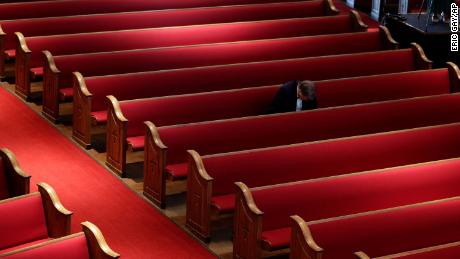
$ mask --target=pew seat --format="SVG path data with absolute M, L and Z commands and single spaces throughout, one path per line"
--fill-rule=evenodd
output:
M 160 48 L 85 54 L 53 56 L 50 52 L 45 51 L 45 74 L 43 88 L 43 113 L 46 117 L 55 122 L 59 120 L 59 102 L 70 100 L 73 94 L 72 89 L 72 72 L 78 71 L 87 77 L 116 74 L 139 72 L 225 64 L 307 57 L 394 49 L 398 46 L 385 27 L 380 27 L 378 31 L 349 33 L 262 40 L 212 44 L 206 44 L 191 46 Z M 206 59 L 196 58 L 206 54 Z
M 234 230 L 234 246 L 233 253 L 239 258 L 259 258 L 262 250 L 270 251 L 288 248 L 291 236 L 289 216 L 298 215 L 307 221 L 311 221 L 407 205 L 457 196 L 460 192 L 457 187 L 457 183 L 460 177 L 457 173 L 460 168 L 460 158 L 452 159 L 365 172 L 359 172 L 346 175 L 296 182 L 250 189 L 243 183 L 237 183 L 236 204 Z M 253 222 L 251 227 L 247 229 L 246 222 Z
M 98 227 L 88 221 L 81 223 L 84 232 L 77 233 L 26 247 L 8 252 L 0 255 L 3 258 L 8 258 L 12 259 L 17 258 L 25 259 L 40 258 L 51 258 L 74 259 L 93 259 L 101 258 L 99 259 L 119 258 L 120 256 L 109 247 Z
M 58 238 L 70 234 L 70 224 L 72 212 L 66 210 L 60 202 L 53 188 L 45 183 L 38 183 L 38 192 L 24 195 L 0 201 L 0 231 L 3 235 L 0 235 L 0 254 L 7 249 L 9 250 L 28 244 L 40 242 L 52 238 Z
M 374 257 L 432 246 L 459 241 L 460 229 L 460 223 L 457 218 L 460 213 L 460 198 L 458 196 L 441 200 L 398 207 L 396 208 L 321 220 L 306 222 L 299 216 L 292 216 L 292 233 L 290 246 L 291 250 L 290 258 L 304 259 L 355 258 L 354 252 L 360 250 L 367 251 L 368 255 Z
M 189 150 L 189 168 L 187 184 L 187 193 L 192 195 L 187 195 L 187 206 L 186 217 L 186 226 L 201 239 L 209 240 L 210 216 L 219 207 L 212 204 L 211 198 L 235 193 L 233 183 L 239 181 L 243 182 L 251 188 L 256 187 L 351 173 L 359 171 L 365 171 L 459 157 L 460 152 L 456 147 L 460 141 L 460 137 L 457 133 L 460 128 L 460 123 L 449 124 L 364 135 L 288 145 L 200 156 L 196 151 Z
M 146 98 L 119 102 L 113 95 L 108 97 L 109 108 L 107 130 L 112 133 L 107 136 L 107 165 L 118 172 L 123 172 L 125 167 L 124 155 L 120 160 L 116 156 L 128 150 L 137 151 L 143 151 L 144 121 L 151 121 L 157 127 L 178 124 L 251 116 L 264 115 L 269 111 L 272 100 L 280 86 L 270 86 L 233 90 L 154 98 Z M 319 81 L 315 83 L 318 108 L 325 108 L 362 103 L 450 93 L 458 91 L 457 87 L 460 83 L 456 65 L 449 63 L 449 69 L 441 69 L 416 71 L 332 80 Z M 393 82 L 389 86 L 388 82 Z
M 24 173 L 20 167 L 14 155 L 11 151 L 6 148 L 2 148 L 0 151 L 0 200 L 10 198 L 17 196 L 28 194 L 30 190 L 30 176 Z
M 283 83 L 294 78 L 316 80 L 391 73 L 431 68 L 431 62 L 424 57 L 423 50 L 415 43 L 412 48 L 408 49 L 370 52 L 314 57 L 246 63 L 189 68 L 160 71 L 89 77 L 84 77 L 78 72 L 74 73 L 74 89 L 73 112 L 73 138 L 84 147 L 89 147 L 91 143 L 91 127 L 93 123 L 92 112 L 107 111 L 106 95 L 113 95 L 119 100 L 129 100 L 141 98 L 174 95 L 250 87 L 256 87 Z M 351 62 L 355 66 L 348 66 Z M 399 61 L 394 63 L 394 59 Z
M 24 98 L 29 97 L 31 89 L 29 73 L 31 68 L 44 66 L 42 51 L 47 50 L 54 55 L 63 55 L 104 52 L 150 48 L 193 45 L 211 43 L 216 43 L 292 37 L 331 34 L 361 31 L 365 31 L 367 27 L 361 20 L 357 12 L 353 11 L 349 14 L 317 17 L 298 18 L 274 20 L 252 21 L 207 24 L 139 29 L 86 33 L 28 37 L 19 32 L 15 32 L 15 39 L 17 43 L 15 68 L 16 88 L 17 94 Z

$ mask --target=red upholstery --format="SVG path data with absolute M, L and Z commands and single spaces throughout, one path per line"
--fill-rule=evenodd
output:
M 213 179 L 213 196 L 229 194 L 234 193 L 234 182 L 241 181 L 250 187 L 268 185 L 305 179 L 310 179 L 328 176 L 416 163 L 456 157 L 460 155 L 460 151 L 457 147 L 460 142 L 460 137 L 458 133 L 460 129 L 460 123 L 446 126 L 415 130 L 402 131 L 389 134 L 371 135 L 347 139 L 308 143 L 289 146 L 282 146 L 245 152 L 229 153 L 222 155 L 213 155 L 201 157 L 207 172 Z
M 143 150 L 144 146 L 144 136 L 142 135 L 140 136 L 132 137 L 128 137 L 127 140 L 129 147 L 130 145 L 134 152 L 135 151 Z
M 91 32 L 149 28 L 203 24 L 245 21 L 250 21 L 292 18 L 301 18 L 325 15 L 324 10 L 325 10 L 323 0 L 314 0 L 304 2 L 282 3 L 264 4 L 244 6 L 232 6 L 209 8 L 179 9 L 172 10 L 116 13 L 78 16 L 69 16 L 49 18 L 12 20 L 8 21 L 4 21 L 0 23 L 2 30 L 7 34 L 5 44 L 5 49 L 12 49 L 15 47 L 14 32 L 18 31 L 27 37 Z
M 85 82 L 88 89 L 93 95 L 92 102 L 92 111 L 106 110 L 106 101 L 105 96 L 112 94 L 119 100 L 125 100 L 149 97 L 172 95 L 228 89 L 279 84 L 297 78 L 316 80 L 388 73 L 414 70 L 413 52 L 409 49 L 402 50 L 371 52 L 330 56 L 326 56 L 266 62 L 260 62 L 174 70 L 94 77 L 85 78 Z M 187 84 L 183 82 L 194 82 Z M 398 60 L 397 64 L 393 60 Z
M 301 182 L 294 184 L 287 184 L 265 189 L 253 190 L 252 194 L 256 205 L 263 213 L 263 232 L 271 233 L 276 229 L 290 228 L 290 215 L 300 215 L 305 221 L 310 221 L 375 210 L 400 206 L 427 201 L 447 198 L 460 195 L 460 191 L 457 184 L 460 179 L 458 172 L 460 168 L 460 159 L 449 161 L 444 161 L 431 164 L 385 170 L 357 175 L 352 175 L 331 179 Z M 278 243 L 277 249 L 289 246 L 290 235 L 283 235 L 279 234 L 275 236 L 267 234 L 266 243 Z M 279 241 L 272 242 L 272 238 Z
M 179 126 L 161 127 L 158 130 L 163 143 L 168 147 L 168 164 L 180 163 L 186 161 L 186 150 L 193 149 L 203 155 L 249 149 L 333 138 L 389 131 L 394 130 L 456 122 L 460 120 L 460 115 L 450 111 L 460 109 L 460 94 L 447 95 L 364 105 L 349 107 L 340 107 L 331 109 L 319 110 L 242 119 L 237 119 Z
M 74 238 L 61 239 L 57 242 L 49 243 L 47 245 L 28 250 L 5 257 L 6 258 L 15 258 L 19 259 L 34 258 L 51 258 L 74 259 L 90 259 L 87 243 L 86 236 L 82 233 Z
M 120 102 L 120 107 L 125 117 L 129 120 L 128 127 L 127 136 L 144 136 L 145 130 L 144 121 L 150 121 L 154 122 L 156 126 L 160 126 L 212 120 L 263 114 L 267 112 L 268 107 L 271 103 L 273 97 L 276 93 L 278 87 L 265 87 L 263 88 L 253 88 L 214 92 L 208 92 L 196 94 L 174 96 L 146 99 L 142 99 Z
M 186 178 L 187 175 L 188 165 L 187 163 L 180 163 L 178 164 L 173 164 L 166 166 L 166 171 L 167 171 L 169 175 L 171 175 L 173 179 L 177 180 Z
M 309 225 L 313 237 L 317 244 L 324 249 L 323 258 L 355 258 L 353 253 L 360 250 L 365 251 L 369 256 L 373 257 L 447 243 L 459 240 L 460 232 L 460 221 L 457 219 L 460 214 L 460 199 L 456 200 L 436 203 L 426 205 L 357 217 L 350 218 Z
M 0 235 L 0 249 L 4 249 L 10 247 L 39 240 L 48 238 L 47 228 L 41 197 L 38 193 L 33 195 L 23 197 L 6 202 L 0 203 L 0 231 L 3 235 Z
M 32 51 L 30 64 L 32 67 L 41 65 L 42 61 L 41 51 L 48 50 L 55 55 L 102 52 L 135 49 L 213 43 L 236 41 L 291 37 L 352 32 L 351 18 L 347 15 L 338 15 L 336 16 L 290 19 L 234 23 L 156 28 L 150 29 L 126 30 L 113 32 L 106 32 L 30 37 L 26 37 L 27 46 Z
M 272 249 L 270 250 L 275 250 L 288 247 L 289 245 L 290 238 L 291 232 L 291 228 L 289 227 L 285 227 L 287 228 L 281 228 L 272 230 L 264 231 L 262 234 L 262 238 L 261 242 L 263 247 L 268 247 Z
M 14 58 L 16 55 L 16 50 L 14 49 L 9 49 L 5 50 L 6 57 L 7 59 Z
M 316 86 L 317 92 L 317 103 L 319 107 L 327 107 L 345 105 L 367 102 L 383 101 L 388 100 L 430 95 L 450 93 L 450 86 L 449 73 L 447 69 L 440 69 L 442 70 L 422 71 L 418 72 L 402 73 L 398 75 L 382 75 L 348 79 L 317 82 Z
M 30 69 L 32 79 L 33 78 L 42 77 L 44 73 L 44 68 L 42 67 L 35 67 Z
M 162 1 L 140 0 L 129 0 L 131 1 L 119 0 L 89 1 L 84 0 L 72 0 L 64 2 L 59 1 L 28 3 L 18 3 L 2 4 L 0 7 L 0 20 L 11 20 L 25 18 L 68 16 L 82 14 L 109 13 L 146 10 L 155 10 L 198 7 L 249 4 L 277 2 L 293 2 L 293 0 L 222 0 L 218 1 L 212 0 L 174 0 Z
M 221 196 L 213 197 L 211 201 L 212 204 L 221 214 L 226 213 L 232 213 L 235 207 L 235 195 L 231 194 L 229 195 L 225 195 Z
M 370 32 L 348 33 L 276 39 L 237 42 L 222 44 L 215 44 L 169 48 L 149 49 L 75 55 L 66 55 L 53 57 L 55 64 L 61 73 L 59 80 L 60 88 L 67 87 L 72 84 L 72 72 L 78 71 L 87 77 L 92 76 L 138 72 L 213 65 L 293 58 L 373 51 L 382 50 L 380 31 Z M 198 58 L 205 54 L 206 58 Z
M 0 158 L 0 200 L 5 199 L 9 197 L 8 185 L 7 178 L 5 170 L 5 166 L 1 157 Z
M 107 121 L 107 112 L 105 111 L 96 111 L 91 113 L 92 118 L 98 123 L 106 123 Z
M 73 88 L 68 88 L 64 87 L 59 90 L 59 97 L 61 101 L 65 101 L 72 98 L 73 96 Z
M 437 249 L 431 251 L 423 252 L 422 252 L 415 254 L 404 256 L 399 257 L 397 258 L 404 259 L 423 259 L 444 258 L 457 258 L 460 253 L 460 245 L 456 244 L 458 245 Z

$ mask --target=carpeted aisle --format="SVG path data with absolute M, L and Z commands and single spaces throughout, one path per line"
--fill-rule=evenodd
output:
M 96 224 L 102 231 L 109 245 L 124 258 L 211 258 L 215 257 L 200 244 L 128 188 L 115 177 L 57 130 L 9 92 L 0 86 L 0 147 L 7 147 L 15 153 L 20 164 L 24 171 L 31 175 L 31 191 L 36 191 L 35 183 L 43 181 L 52 185 L 55 189 L 65 207 L 74 212 L 72 220 L 72 232 L 81 231 L 80 222 L 87 220 Z

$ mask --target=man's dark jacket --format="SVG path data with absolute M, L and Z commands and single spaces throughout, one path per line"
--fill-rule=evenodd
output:
M 298 80 L 294 80 L 285 83 L 282 85 L 275 96 L 271 105 L 269 108 L 268 113 L 278 113 L 296 111 L 297 97 L 297 90 Z M 316 103 L 316 99 L 312 100 L 302 101 L 302 110 L 314 109 L 317 105 Z

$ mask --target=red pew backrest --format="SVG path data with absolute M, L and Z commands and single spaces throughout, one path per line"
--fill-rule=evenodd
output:
M 293 2 L 297 0 L 222 0 L 218 1 L 208 0 L 178 0 L 162 1 L 140 0 L 132 0 L 128 1 L 122 0 L 106 0 L 102 1 L 82 0 L 74 0 L 70 1 L 47 1 L 32 3 L 12 3 L 0 5 L 0 20 L 8 20 L 26 18 L 49 17 L 64 16 L 86 14 L 109 13 L 129 11 L 156 10 L 182 8 L 205 7 L 229 5 L 238 5 L 264 3 L 281 2 Z
M 99 228 L 90 222 L 86 221 L 81 223 L 84 232 L 77 233 L 38 244 L 19 249 L 2 254 L 3 257 L 8 258 L 56 258 L 79 259 L 85 258 L 100 259 L 119 258 L 120 255 L 111 249 L 106 242 Z
M 238 183 L 237 202 L 235 215 L 236 229 L 238 234 L 234 234 L 234 244 L 244 241 L 241 231 L 244 226 L 244 222 L 254 222 L 248 233 L 248 240 L 262 240 L 262 249 L 271 248 L 271 249 L 288 248 L 290 235 L 290 216 L 298 215 L 307 221 L 317 220 L 377 210 L 458 196 L 460 192 L 456 184 L 460 179 L 457 173 L 460 168 L 460 159 L 454 159 L 367 172 L 358 173 L 336 177 L 322 178 L 306 181 L 289 183 L 280 185 L 249 189 L 242 183 Z M 243 252 L 251 247 L 261 247 L 253 242 L 246 244 L 239 244 L 247 249 L 235 247 L 233 252 L 246 258 Z M 258 254 L 250 251 L 249 254 Z M 280 242 L 275 244 L 275 239 Z
M 29 194 L 27 198 L 20 197 L 19 199 L 13 197 L 11 200 L 15 199 L 15 202 L 6 202 L 0 203 L 0 228 L 2 231 L 2 235 L 0 235 L 0 250 L 29 242 L 48 238 L 48 231 L 40 193 Z
M 185 47 L 176 47 L 103 53 L 68 55 L 53 57 L 50 52 L 45 52 L 46 59 L 43 96 L 43 114 L 55 122 L 59 119 L 59 100 L 65 101 L 72 99 L 72 72 L 77 71 L 86 76 L 94 76 L 182 68 L 213 65 L 260 61 L 349 53 L 373 51 L 396 48 L 397 43 L 393 41 L 386 27 L 381 27 L 379 31 L 350 33 L 277 39 L 189 46 Z M 205 54 L 207 59 L 199 58 Z
M 370 256 L 376 256 L 421 248 L 444 243 L 459 241 L 460 225 L 458 218 L 460 211 L 460 201 L 457 197 L 441 201 L 415 205 L 379 212 L 371 212 L 367 214 L 346 217 L 339 219 L 333 219 L 316 222 L 310 222 L 301 228 L 311 233 L 306 236 L 312 239 L 322 251 L 314 253 L 311 249 L 305 251 L 314 257 L 319 259 L 318 255 L 322 254 L 321 258 L 355 258 L 353 254 L 356 250 L 367 250 Z M 297 239 L 300 229 L 298 224 L 304 221 L 298 217 L 293 217 L 297 224 L 293 223 L 293 234 Z M 291 239 L 291 258 L 298 255 L 292 246 L 295 239 Z
M 209 7 L 186 9 L 116 13 L 74 16 L 37 18 L 35 19 L 25 19 L 4 21 L 0 22 L 0 35 L 5 32 L 5 49 L 14 49 L 14 32 L 21 32 L 25 37 L 78 33 L 119 30 L 126 29 L 134 29 L 203 24 L 244 21 L 269 20 L 291 18 L 301 18 L 333 14 L 333 8 L 328 12 L 326 6 L 329 2 L 321 0 L 314 0 L 301 2 L 261 4 L 242 6 Z
M 361 21 L 358 14 L 354 11 L 347 15 L 341 15 L 326 17 L 300 18 L 292 19 L 228 23 L 220 24 L 168 27 L 110 32 L 104 32 L 35 37 L 26 38 L 20 33 L 16 33 L 17 41 L 15 72 L 16 76 L 16 92 L 22 97 L 30 97 L 29 70 L 34 67 L 40 67 L 44 66 L 41 51 L 48 50 L 55 55 L 75 54 L 159 47 L 188 45 L 262 39 L 292 37 L 313 35 L 343 33 L 347 32 L 362 31 L 368 28 Z
M 74 73 L 74 93 L 73 110 L 80 113 L 73 113 L 73 137 L 82 145 L 89 146 L 91 141 L 90 131 L 91 113 L 100 112 L 105 113 L 107 106 L 105 96 L 112 95 L 119 100 L 124 100 L 211 91 L 278 84 L 294 79 L 308 79 L 313 80 L 337 78 L 408 71 L 430 67 L 430 61 L 419 62 L 419 57 L 423 56 L 421 49 L 417 44 L 411 49 L 372 52 L 283 60 L 225 65 L 171 70 L 84 78 L 80 73 Z M 391 60 L 399 60 L 396 64 L 390 66 Z M 349 63 L 357 64 L 353 66 L 346 65 Z

